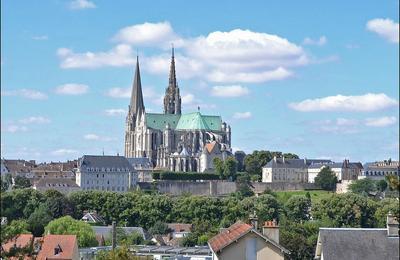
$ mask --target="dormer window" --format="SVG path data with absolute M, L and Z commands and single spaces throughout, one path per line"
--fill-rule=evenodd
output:
M 63 253 L 61 246 L 58 244 L 54 249 L 54 255 L 57 255 L 61 253 L 62 251 Z

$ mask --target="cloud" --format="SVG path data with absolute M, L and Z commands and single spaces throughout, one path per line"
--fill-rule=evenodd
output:
M 212 91 L 211 94 L 212 96 L 223 97 L 241 97 L 249 94 L 249 92 L 248 88 L 240 86 L 241 85 L 233 85 L 231 86 L 216 86 L 212 87 Z
M 395 43 L 399 43 L 399 23 L 395 23 L 393 20 L 389 19 L 376 18 L 378 19 L 373 19 L 367 22 L 366 26 L 367 30 L 374 32 L 383 38 L 390 42 Z
M 4 132 L 12 133 L 21 132 L 25 132 L 29 129 L 25 126 L 21 126 L 13 124 L 9 124 L 11 125 L 7 125 L 3 127 L 3 125 L 1 131 Z
M 232 73 L 228 73 L 221 71 L 214 71 L 209 75 L 209 79 L 214 82 L 218 82 L 222 83 L 224 82 L 228 83 L 233 82 L 259 83 L 275 80 L 280 80 L 285 79 L 291 76 L 292 72 L 289 71 L 282 67 L 279 67 L 278 69 L 261 72 L 244 72 Z
M 69 84 L 64 84 L 59 86 L 55 88 L 55 93 L 59 94 L 60 95 L 82 95 L 87 93 L 89 89 L 89 86 L 83 84 L 71 83 L 67 83 Z
M 199 108 L 210 109 L 217 107 L 213 104 L 204 103 L 203 100 L 196 98 L 196 96 L 191 93 L 186 93 L 182 95 L 182 105 L 184 105 L 186 109 L 187 108 L 195 109 Z M 161 103 L 163 99 L 161 96 Z
M 117 33 L 113 38 L 114 41 L 125 43 L 132 44 L 136 46 L 160 46 L 169 47 L 172 42 L 175 46 L 179 46 L 183 44 L 183 40 L 178 37 L 174 32 L 169 22 L 165 21 L 166 22 L 154 23 L 146 23 L 134 25 L 122 28 Z
M 82 137 L 86 140 L 93 141 L 112 141 L 116 139 L 114 138 L 106 137 L 91 133 L 92 134 L 87 134 Z
M 315 39 L 315 40 L 308 37 L 307 37 L 303 40 L 303 44 L 306 45 L 311 45 L 322 46 L 326 44 L 327 42 L 327 38 L 325 36 L 321 36 L 319 39 Z
M 33 36 L 32 39 L 34 40 L 43 41 L 44 40 L 48 40 L 48 36 L 46 35 L 36 35 L 38 36 Z
M 311 122 L 311 126 L 313 131 L 317 133 L 322 133 L 343 134 L 354 134 L 359 132 L 358 126 L 360 121 L 352 119 L 339 118 L 335 120 L 325 120 L 315 121 Z
M 233 116 L 234 119 L 248 119 L 252 117 L 252 113 L 250 112 L 236 112 Z
M 86 0 L 74 0 L 69 3 L 69 8 L 73 10 L 91 9 L 96 8 L 96 6 L 93 2 Z
M 322 98 L 313 99 L 309 99 L 296 103 L 290 103 L 289 107 L 295 110 L 302 112 L 325 111 L 343 111 L 366 112 L 377 111 L 398 105 L 398 101 L 389 97 L 385 94 L 381 93 L 377 94 L 371 93 L 366 93 L 368 94 L 357 96 L 344 96 L 342 95 L 330 96 Z
M 15 90 L 1 91 L 1 95 L 4 96 L 17 96 L 29 99 L 38 100 L 44 100 L 48 98 L 48 96 L 44 93 L 36 90 L 30 89 L 18 89 L 20 90 Z
M 106 111 L 105 109 L 105 114 L 108 116 L 117 116 L 126 115 L 127 113 L 127 111 L 123 109 L 107 109 Z
M 63 148 L 61 149 L 55 150 L 50 153 L 53 155 L 59 156 L 68 155 L 74 155 L 78 153 L 78 151 L 76 150 Z
M 396 117 L 392 116 L 389 117 L 387 116 L 383 117 L 375 118 L 368 118 L 365 120 L 365 124 L 366 126 L 375 127 L 384 127 L 389 126 L 395 124 L 397 120 Z
M 90 69 L 99 68 L 107 66 L 118 67 L 129 66 L 135 64 L 136 60 L 132 53 L 132 48 L 128 45 L 124 44 L 120 44 L 107 52 L 99 52 L 95 53 L 91 52 L 81 53 L 74 53 L 71 49 L 65 48 L 59 48 L 56 53 L 61 60 L 61 68 L 67 69 L 78 68 L 86 68 Z
M 18 121 L 22 124 L 44 124 L 52 122 L 48 118 L 41 116 L 32 116 L 27 118 L 25 118 Z
M 114 87 L 116 88 L 112 88 L 107 91 L 106 95 L 113 98 L 130 98 L 131 96 L 131 89 L 129 88 L 124 88 Z

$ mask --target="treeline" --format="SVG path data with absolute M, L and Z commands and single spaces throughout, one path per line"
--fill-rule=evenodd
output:
M 24 220 L 27 224 L 26 229 L 37 236 L 42 235 L 46 226 L 52 220 L 68 215 L 80 220 L 85 210 L 96 210 L 105 220 L 107 225 L 116 220 L 119 226 L 140 226 L 146 229 L 152 229 L 160 223 L 192 223 L 194 227 L 193 233 L 185 239 L 184 245 L 191 246 L 198 244 L 205 244 L 209 238 L 216 234 L 221 227 L 227 227 L 238 220 L 247 221 L 249 215 L 255 211 L 259 219 L 259 223 L 269 220 L 276 219 L 280 221 L 282 244 L 294 253 L 293 259 L 310 259 L 314 253 L 315 245 L 319 227 L 385 227 L 386 215 L 390 211 L 399 216 L 398 200 L 394 199 L 386 199 L 378 201 L 353 193 L 337 195 L 333 194 L 328 198 L 312 204 L 310 196 L 293 196 L 284 202 L 277 199 L 275 193 L 246 197 L 239 193 L 235 193 L 228 197 L 222 198 L 191 196 L 172 197 L 165 195 L 136 192 L 121 193 L 98 191 L 79 191 L 66 196 L 56 191 L 52 190 L 42 193 L 32 189 L 19 189 L 1 194 L 1 217 L 7 217 L 9 223 L 15 220 Z

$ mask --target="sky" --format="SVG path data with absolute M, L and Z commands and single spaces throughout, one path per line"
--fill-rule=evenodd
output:
M 203 114 L 220 115 L 232 128 L 232 148 L 250 153 L 255 150 L 269 150 L 295 153 L 304 158 L 328 158 L 337 161 L 347 158 L 353 161 L 367 162 L 399 157 L 399 1 L 145 1 L 57 0 L 39 1 L 1 0 L 1 157 L 11 159 L 34 159 L 38 161 L 57 161 L 77 158 L 85 154 L 123 154 L 125 120 L 133 78 L 136 56 L 139 57 L 146 112 L 162 112 L 162 98 L 168 83 L 168 74 L 172 43 L 175 47 L 176 71 L 183 102 L 182 113 L 197 111 L 198 106 Z

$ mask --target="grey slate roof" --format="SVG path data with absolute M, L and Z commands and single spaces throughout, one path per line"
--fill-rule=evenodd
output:
M 144 157 L 141 157 L 137 158 L 126 158 L 131 165 L 135 168 L 152 168 L 152 163 L 149 158 Z
M 92 226 L 94 233 L 99 236 L 103 235 L 104 239 L 105 238 L 110 235 L 111 235 L 112 227 L 113 226 Z M 116 227 L 122 229 L 127 233 L 129 234 L 135 232 L 139 233 L 143 238 L 145 240 L 148 238 L 143 228 L 141 227 Z
M 321 243 L 324 260 L 340 259 L 353 260 L 372 260 L 383 259 L 388 260 L 395 259 L 399 259 L 399 237 L 387 237 L 387 229 L 375 229 L 353 228 L 320 228 L 319 239 Z
M 276 158 L 276 161 L 273 159 L 268 162 L 264 167 L 271 168 L 271 167 L 276 168 L 306 168 L 310 165 L 318 163 L 327 163 L 331 162 L 330 160 L 318 159 L 286 159 L 285 157 L 284 163 L 282 158 Z
M 132 166 L 124 156 L 116 156 L 90 155 L 84 155 L 83 157 L 78 160 L 78 167 L 85 166 L 85 167 L 102 168 L 127 168 L 131 171 L 133 171 L 134 170 Z

